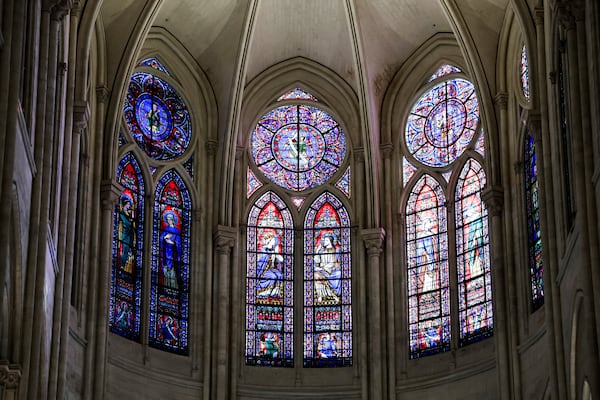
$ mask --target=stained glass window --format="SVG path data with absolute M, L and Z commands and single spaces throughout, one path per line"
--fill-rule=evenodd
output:
M 191 178 L 195 177 L 194 176 L 194 156 L 192 156 L 185 162 L 184 162 L 183 166 L 188 173 Z
M 297 99 L 301 99 L 314 101 L 318 101 L 314 96 L 307 92 L 299 88 L 294 88 L 296 89 L 291 90 L 278 98 L 277 100 L 279 101 Z
M 297 207 L 295 208 L 300 209 L 304 203 L 305 202 L 305 198 L 301 197 L 291 197 L 291 198 L 292 203 Z
M 559 52 L 557 69 L 558 73 L 559 116 L 561 148 L 562 152 L 562 165 L 566 218 L 567 230 L 572 227 L 574 220 L 574 202 L 572 188 L 572 172 L 571 149 L 571 143 L 569 127 L 569 111 L 567 89 L 567 83 L 565 77 L 565 66 L 562 58 L 566 55 Z
M 348 214 L 341 201 L 329 192 L 325 192 L 315 200 L 308 211 L 305 219 L 304 256 L 304 366 L 313 367 L 352 366 L 352 324 L 351 301 L 351 268 L 350 221 Z
M 283 201 L 274 192 L 267 192 L 254 203 L 249 215 L 247 233 L 246 306 L 246 364 L 253 365 L 288 367 L 293 367 L 293 291 L 294 235 L 291 213 Z
M 406 219 L 407 235 L 406 239 L 408 266 L 408 293 L 409 315 L 410 357 L 414 358 L 450 349 L 450 298 L 448 265 L 447 214 L 444 194 L 440 184 L 429 175 L 423 175 L 413 187 L 406 208 Z
M 531 289 L 531 301 L 533 310 L 538 309 L 544 302 L 543 276 L 542 245 L 539 204 L 539 187 L 537 171 L 537 161 L 535 145 L 533 139 L 530 135 L 526 135 L 524 151 L 526 208 L 528 235 L 528 253 Z
M 191 214 L 192 206 L 190 194 L 181 176 L 175 170 L 170 170 L 161 177 L 156 187 L 153 217 L 154 221 L 152 248 L 152 265 L 150 299 L 149 342 L 151 346 L 176 353 L 187 354 L 188 350 L 188 318 L 189 298 Z
M 481 193 L 486 181 L 486 175 L 482 166 L 472 158 L 467 160 L 459 176 L 455 194 L 456 241 L 457 251 L 457 263 L 460 334 L 459 345 L 465 345 L 491 335 L 493 326 L 492 297 L 487 210 L 482 202 Z
M 132 153 L 127 153 L 119 163 L 116 174 L 117 180 L 124 188 L 116 205 L 114 215 L 114 224 L 112 248 L 112 264 L 109 318 L 110 330 L 124 337 L 139 341 L 140 333 L 140 322 L 144 231 L 143 227 L 144 217 L 144 182 L 139 163 Z
M 463 152 L 474 137 L 479 118 L 479 106 L 474 87 L 469 81 L 460 78 L 456 78 L 439 83 L 427 91 L 419 98 L 408 117 L 405 136 L 408 150 L 416 159 L 427 166 L 438 167 L 443 167 L 455 161 Z
M 264 185 L 258 180 L 258 179 L 249 167 L 247 169 L 247 199 L 261 187 Z
M 475 145 L 475 151 L 476 151 L 480 154 L 485 157 L 485 137 L 483 129 L 482 129 L 479 137 Z
M 123 110 L 126 122 L 133 138 L 147 155 L 157 160 L 171 160 L 183 154 L 190 144 L 192 128 L 190 118 L 187 107 L 175 90 L 169 83 L 151 74 L 140 72 L 132 74 Z
M 416 172 L 417 170 L 405 157 L 402 158 L 403 164 L 403 183 L 405 187 Z
M 523 45 L 521 53 L 520 70 L 520 76 L 521 86 L 523 94 L 528 101 L 530 97 L 529 69 L 529 64 L 528 60 L 526 47 Z
M 335 186 L 341 191 L 349 198 L 350 198 L 351 194 L 351 180 L 350 167 L 348 167 L 346 171 L 342 177 L 336 182 Z
M 442 65 L 430 78 L 429 81 L 432 81 L 446 75 L 454 73 L 458 73 L 462 71 L 460 69 L 456 67 L 451 65 L 445 64 L 446 65 Z
M 168 71 L 159 60 L 155 57 L 150 57 L 140 62 L 140 66 L 148 66 L 155 69 L 160 71 L 168 75 L 170 75 Z
M 319 186 L 327 181 L 335 174 L 345 158 L 346 150 L 346 140 L 339 124 L 326 112 L 315 107 L 303 105 L 288 105 L 275 108 L 260 119 L 252 134 L 251 140 L 252 156 L 256 165 L 265 176 L 273 182 L 282 187 L 295 191 L 301 191 Z

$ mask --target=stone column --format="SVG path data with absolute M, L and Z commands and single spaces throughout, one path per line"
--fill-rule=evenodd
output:
M 3 400 L 17 400 L 19 395 L 19 390 L 21 374 L 21 370 L 20 365 L 16 364 L 10 364 L 5 361 L 0 361 L 0 398 Z
M 104 399 L 106 359 L 106 349 L 108 333 L 108 323 L 109 287 L 112 262 L 111 252 L 113 225 L 113 214 L 120 195 L 124 189 L 117 183 L 113 180 L 104 180 L 101 185 L 101 205 L 102 209 L 101 213 L 100 224 L 101 235 L 100 240 L 100 261 L 98 266 L 97 279 L 97 300 L 95 326 L 94 332 L 91 333 L 96 335 L 96 342 L 93 371 L 94 377 L 93 381 L 94 393 L 93 398 L 99 400 Z
M 494 320 L 494 333 L 496 349 L 496 362 L 498 373 L 498 399 L 514 399 L 514 390 L 511 377 L 509 334 L 509 323 L 507 309 L 507 299 L 506 270 L 504 262 L 504 243 L 502 223 L 502 218 L 504 198 L 503 189 L 499 186 L 489 186 L 483 190 L 481 197 L 485 204 L 488 211 L 488 217 L 490 244 L 493 298 Z
M 237 229 L 231 227 L 219 225 L 213 234 L 213 239 L 217 257 L 217 261 L 215 265 L 218 271 L 218 282 L 217 284 L 218 292 L 215 317 L 217 326 L 217 332 L 215 340 L 216 355 L 216 361 L 217 375 L 214 389 L 211 397 L 216 399 L 223 400 L 234 397 L 235 393 L 229 393 L 231 359 L 230 348 L 230 339 L 231 295 L 230 286 L 231 276 L 230 272 L 231 268 L 231 250 L 235 246 L 237 237 Z
M 381 228 L 363 229 L 361 234 L 367 253 L 367 281 L 368 279 L 367 304 L 368 312 L 366 316 L 368 327 L 368 356 L 367 360 L 368 368 L 368 389 L 369 399 L 376 400 L 383 399 L 386 394 L 385 378 L 383 375 L 383 353 L 382 344 L 384 341 L 384 335 L 382 334 L 381 307 L 381 297 L 382 287 L 380 279 L 380 255 L 383 249 L 383 244 L 385 236 L 385 231 Z

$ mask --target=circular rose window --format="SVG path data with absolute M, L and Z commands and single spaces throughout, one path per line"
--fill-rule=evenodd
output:
M 456 160 L 464 151 L 474 137 L 479 117 L 479 106 L 474 87 L 471 83 L 463 79 L 453 79 L 438 84 L 424 93 L 418 100 L 412 109 L 407 121 L 405 140 L 407 147 L 410 152 L 417 160 L 426 165 L 434 167 L 444 167 Z
M 287 189 L 300 191 L 316 187 L 328 181 L 337 171 L 345 156 L 346 146 L 344 134 L 335 120 L 327 113 L 315 107 L 303 105 L 292 105 L 279 107 L 269 112 L 260 119 L 252 134 L 251 138 L 253 159 L 259 169 L 273 182 Z

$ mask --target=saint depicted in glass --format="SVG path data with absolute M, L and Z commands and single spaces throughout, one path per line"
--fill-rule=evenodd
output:
M 487 211 L 481 199 L 481 193 L 486 181 L 485 171 L 477 161 L 471 158 L 466 163 L 460 173 L 456 189 L 455 199 L 457 260 L 458 288 L 459 296 L 460 345 L 464 345 L 479 340 L 492 334 L 493 317 L 491 300 L 492 296 Z
M 247 254 L 246 321 L 246 364 L 251 365 L 278 366 L 293 367 L 293 226 L 290 211 L 280 198 L 272 192 L 267 192 L 258 199 L 251 209 L 248 220 L 247 243 Z
M 305 219 L 304 292 L 304 367 L 315 367 L 347 366 L 352 365 L 352 336 L 351 293 L 350 222 L 348 214 L 341 201 L 330 193 L 326 192 L 316 199 L 308 211 Z
M 419 162 L 432 167 L 444 167 L 456 160 L 465 150 L 475 135 L 479 118 L 479 106 L 474 87 L 468 80 L 456 78 L 439 83 L 421 95 L 412 109 L 407 121 L 405 136 L 407 149 Z
M 139 72 L 132 75 L 124 105 L 123 112 L 131 135 L 145 153 L 156 160 L 171 160 L 183 154 L 189 146 L 191 139 L 191 120 L 186 105 L 172 86 L 165 81 L 151 74 Z
M 155 194 L 151 290 L 150 295 L 150 345 L 169 351 L 182 354 L 187 354 L 188 348 L 188 315 L 189 291 L 190 239 L 191 201 L 189 192 L 181 177 L 173 170 L 169 170 L 159 181 Z
M 412 190 L 406 208 L 407 245 L 410 352 L 411 358 L 449 350 L 450 346 L 450 299 L 448 275 L 448 252 L 445 198 L 440 184 L 429 175 L 424 175 L 417 181 Z
M 315 107 L 303 105 L 289 105 L 275 108 L 260 119 L 251 136 L 252 156 L 256 165 L 263 174 L 273 182 L 280 186 L 293 191 L 300 191 L 316 187 L 328 181 L 337 171 L 344 159 L 346 151 L 346 144 L 345 137 L 338 123 L 327 113 Z
M 539 187 L 537 171 L 537 163 L 536 150 L 533 137 L 526 134 L 524 150 L 526 209 L 528 233 L 528 252 L 531 290 L 531 302 L 533 311 L 537 309 L 544 303 L 543 272 L 542 251 L 542 244 L 540 220 L 539 199 Z
M 139 341 L 140 326 L 142 262 L 144 200 L 144 185 L 142 173 L 138 162 L 132 153 L 127 153 L 122 159 L 117 169 L 117 180 L 124 187 L 115 209 L 114 218 L 113 244 L 112 248 L 113 258 L 111 278 L 111 288 L 109 318 L 110 330 L 122 336 Z

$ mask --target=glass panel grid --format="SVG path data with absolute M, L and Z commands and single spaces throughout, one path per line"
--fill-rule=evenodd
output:
M 543 272 L 542 251 L 542 244 L 540 220 L 539 199 L 539 184 L 537 170 L 537 161 L 535 145 L 533 139 L 530 135 L 526 135 L 525 142 L 525 152 L 524 156 L 525 174 L 526 212 L 527 217 L 528 243 L 528 251 L 529 271 L 531 290 L 531 303 L 533 311 L 537 309 L 544 303 Z

